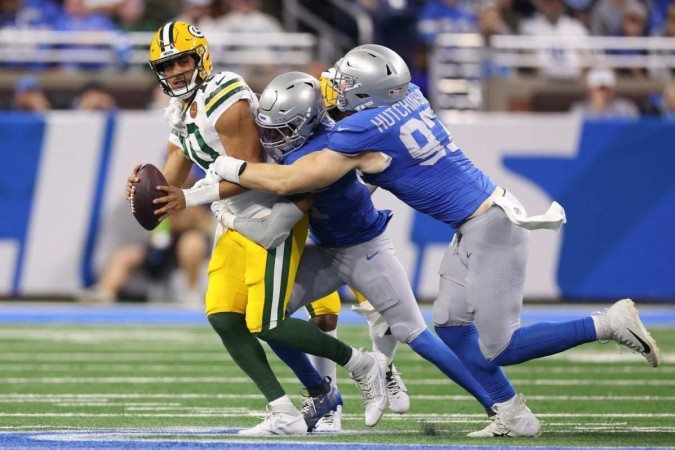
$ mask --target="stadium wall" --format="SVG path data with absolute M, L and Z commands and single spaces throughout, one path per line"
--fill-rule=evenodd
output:
M 543 213 L 554 198 L 566 208 L 569 222 L 559 234 L 548 230 L 532 232 L 531 252 L 525 296 L 532 299 L 601 300 L 630 296 L 639 300 L 668 301 L 675 299 L 675 279 L 671 265 L 675 251 L 675 125 L 659 121 L 621 121 L 587 122 L 570 115 L 492 115 L 446 121 L 459 146 L 498 183 L 514 193 L 533 215 Z M 0 139 L 4 165 L 0 178 L 0 296 L 68 296 L 92 282 L 113 248 L 125 242 L 142 241 L 146 233 L 135 222 L 123 197 L 125 180 L 132 167 L 141 161 L 162 165 L 168 129 L 159 112 L 125 112 L 114 115 L 55 112 L 39 117 L 10 114 L 0 115 Z M 432 299 L 437 291 L 437 268 L 453 232 L 427 216 L 416 213 L 385 192 L 375 192 L 377 206 L 395 211 L 389 232 L 419 298 Z

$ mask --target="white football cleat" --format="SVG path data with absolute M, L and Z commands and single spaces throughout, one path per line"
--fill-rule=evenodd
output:
M 364 399 L 365 415 L 365 424 L 370 427 L 375 426 L 381 418 L 388 403 L 386 385 L 386 376 L 387 360 L 386 356 L 378 352 L 363 352 L 363 358 L 371 362 L 361 371 L 351 373 L 351 377 L 356 381 Z
M 490 418 L 491 422 L 486 428 L 475 432 L 469 433 L 467 437 L 536 437 L 542 435 L 541 426 L 538 420 L 531 411 L 525 404 L 522 394 L 518 394 L 511 399 L 504 402 L 497 403 L 493 406 L 496 414 Z
M 611 306 L 602 313 L 595 314 L 593 318 L 596 324 L 596 332 L 598 340 L 613 340 L 640 354 L 654 367 L 658 367 L 661 362 L 661 353 L 655 341 L 650 334 L 645 328 L 639 317 L 638 312 L 631 299 L 622 299 Z
M 248 436 L 263 436 L 286 435 L 304 435 L 307 431 L 307 426 L 302 414 L 293 407 L 279 407 L 273 411 L 268 404 L 267 409 L 269 413 L 265 419 L 259 424 L 251 428 L 240 430 L 237 435 Z
M 405 385 L 401 377 L 392 362 L 388 367 L 386 373 L 386 384 L 389 407 L 394 413 L 403 414 L 409 410 L 410 406 L 410 399 Z
M 342 413 L 342 406 L 337 406 L 337 409 L 328 413 L 318 421 L 314 428 L 314 432 L 321 433 L 336 433 L 342 431 L 341 423 Z

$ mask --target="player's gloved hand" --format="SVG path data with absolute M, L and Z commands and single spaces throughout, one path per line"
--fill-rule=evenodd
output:
M 234 221 L 236 217 L 229 209 L 225 201 L 218 201 L 211 204 L 211 209 L 217 220 L 226 228 L 230 229 L 234 229 Z
M 332 82 L 335 78 L 336 74 L 336 70 L 335 67 L 332 67 L 321 73 L 321 78 L 324 78 Z
M 353 311 L 367 319 L 369 325 L 378 336 L 383 337 L 389 328 L 389 325 L 379 312 L 375 310 L 373 306 L 367 301 L 362 302 L 357 305 L 352 305 L 352 311 Z
M 193 184 L 192 189 L 208 186 L 219 183 L 223 179 L 217 175 L 214 170 L 210 167 L 206 172 L 205 176 Z
M 245 168 L 247 162 L 228 156 L 219 156 L 209 167 L 214 169 L 215 173 L 223 179 L 233 183 L 239 184 L 239 177 Z

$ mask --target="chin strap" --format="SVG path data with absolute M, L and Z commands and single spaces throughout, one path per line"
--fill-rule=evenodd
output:
M 164 117 L 171 127 L 175 131 L 181 136 L 183 137 L 187 136 L 187 128 L 184 121 L 185 108 L 181 99 L 175 97 L 170 100 L 169 104 L 164 111 Z

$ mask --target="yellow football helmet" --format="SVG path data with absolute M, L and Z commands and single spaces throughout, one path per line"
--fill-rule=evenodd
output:
M 330 110 L 336 107 L 337 103 L 338 92 L 334 89 L 332 80 L 325 77 L 321 75 L 320 80 L 321 91 L 324 99 L 324 104 L 327 110 Z
M 165 93 L 170 96 L 187 100 L 193 93 L 209 76 L 212 69 L 212 65 L 208 43 L 202 32 L 194 26 L 181 21 L 172 21 L 161 26 L 153 38 L 150 47 L 150 65 Z M 194 71 L 185 71 L 169 78 L 184 77 L 185 85 L 177 88 L 173 88 L 164 73 L 165 63 L 182 57 L 188 55 L 194 58 L 196 63 Z

